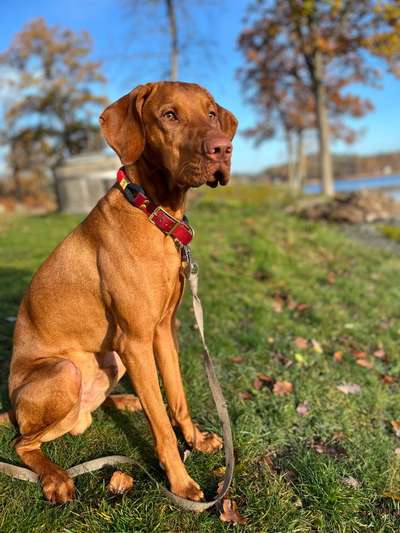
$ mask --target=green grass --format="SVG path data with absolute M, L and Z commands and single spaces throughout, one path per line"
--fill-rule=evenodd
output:
M 386 237 L 392 240 L 396 241 L 400 241 L 400 227 L 396 226 L 386 225 L 384 225 L 379 228 L 381 233 Z
M 196 230 L 193 251 L 200 264 L 200 289 L 204 305 L 206 333 L 232 416 L 237 467 L 231 494 L 248 523 L 235 528 L 253 532 L 397 532 L 400 528 L 400 500 L 382 495 L 400 496 L 400 456 L 394 453 L 400 442 L 392 431 L 390 421 L 400 418 L 399 384 L 383 384 L 380 375 L 399 376 L 400 306 L 400 256 L 361 246 L 349 240 L 334 225 L 300 220 L 284 213 L 285 193 L 261 186 L 233 187 L 203 193 L 193 204 L 189 213 Z M 135 489 L 123 498 L 109 496 L 105 489 L 111 471 L 81 476 L 77 481 L 77 501 L 57 508 L 44 501 L 38 486 L 0 476 L 0 531 L 35 532 L 153 531 L 210 532 L 233 530 L 233 526 L 222 523 L 215 511 L 197 515 L 176 510 L 139 468 L 127 469 L 136 479 Z M 11 348 L 12 323 L 4 319 L 15 315 L 23 290 L 35 269 L 64 235 L 79 221 L 79 217 L 53 215 L 2 219 L 0 227 L 0 340 L 1 400 L 3 409 L 8 406 L 6 394 L 7 367 Z M 129 414 L 98 409 L 93 424 L 81 437 L 66 436 L 44 446 L 48 454 L 64 468 L 103 454 L 129 454 L 151 471 L 162 482 L 164 478 L 153 455 L 150 431 L 141 413 Z M 180 312 L 181 359 L 188 396 L 195 419 L 205 428 L 218 430 L 218 422 L 202 369 L 200 345 L 193 327 L 190 299 L 187 294 Z M 200 482 L 208 496 L 213 496 L 217 481 L 213 471 L 223 463 L 223 455 L 207 456 L 192 452 L 187 463 L 191 475 Z M 269 388 L 253 389 L 252 382 L 259 372 L 294 384 L 294 392 L 287 396 L 275 396 Z M 18 462 L 10 444 L 15 431 L 5 428 L 0 429 L 0 458 Z M 300 351 L 293 342 L 296 335 L 320 342 L 323 352 L 318 354 L 311 348 Z M 375 369 L 359 367 L 351 351 L 368 351 Z M 346 450 L 341 454 L 318 454 L 311 445 L 317 441 Z M 347 396 L 335 388 L 341 382 L 355 383 L 361 386 L 361 393 Z M 273 308 L 275 294 L 292 304 L 278 313 Z M 311 412 L 303 418 L 296 411 L 296 406 L 307 399 Z M 370 354 L 382 345 L 388 359 L 380 360 Z M 360 482 L 357 489 L 344 484 L 342 478 L 351 476 Z M 255 397 L 245 402 L 238 394 L 250 389 Z M 343 362 L 333 362 L 334 351 L 343 351 Z M 232 356 L 243 356 L 243 364 L 232 363 Z M 300 312 L 293 302 L 310 306 Z M 295 362 L 285 367 L 283 357 Z

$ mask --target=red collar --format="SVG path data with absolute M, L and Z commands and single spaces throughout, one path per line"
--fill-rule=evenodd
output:
M 163 233 L 172 237 L 178 246 L 187 246 L 191 241 L 195 232 L 185 220 L 182 221 L 174 217 L 161 207 L 154 204 L 146 195 L 142 187 L 129 181 L 122 166 L 117 173 L 117 180 L 125 196 L 132 205 L 142 210 L 148 217 L 149 221 L 159 228 Z

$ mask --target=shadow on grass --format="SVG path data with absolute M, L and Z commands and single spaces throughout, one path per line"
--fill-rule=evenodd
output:
M 12 338 L 15 320 L 22 297 L 27 286 L 32 276 L 32 272 L 28 270 L 12 268 L 0 268 L 0 374 L 1 378 L 0 383 L 0 400 L 4 408 L 8 408 L 9 403 L 8 399 L 7 384 L 12 347 Z

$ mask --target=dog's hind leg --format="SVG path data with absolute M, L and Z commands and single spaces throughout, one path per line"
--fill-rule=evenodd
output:
M 45 498 L 54 503 L 62 503 L 72 500 L 74 496 L 74 485 L 67 473 L 48 459 L 40 448 L 42 443 L 53 440 L 67 433 L 76 423 L 79 415 L 81 388 L 81 374 L 76 365 L 68 359 L 52 358 L 41 362 L 28 376 L 23 384 L 14 391 L 11 396 L 15 414 L 21 435 L 16 444 L 16 451 L 23 462 L 39 475 Z

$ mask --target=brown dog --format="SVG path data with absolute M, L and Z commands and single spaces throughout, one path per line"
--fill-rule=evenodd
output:
M 21 304 L 15 329 L 9 388 L 13 411 L 21 435 L 16 444 L 16 451 L 23 462 L 39 475 L 46 499 L 55 502 L 63 502 L 73 499 L 74 483 L 63 470 L 48 459 L 40 449 L 41 445 L 67 433 L 80 434 L 91 424 L 91 413 L 108 397 L 116 406 L 133 410 L 142 406 L 151 426 L 156 452 L 174 493 L 193 500 L 201 500 L 203 494 L 198 484 L 190 478 L 179 455 L 176 438 L 165 408 L 158 381 L 157 367 L 162 378 L 173 420 L 180 428 L 188 444 L 203 452 L 211 452 L 223 445 L 219 436 L 199 431 L 191 419 L 183 387 L 173 326 L 175 314 L 183 291 L 180 254 L 171 238 L 150 222 L 145 213 L 131 205 L 118 187 L 113 187 L 78 227 L 64 239 L 35 274 Z M 229 178 L 232 139 L 238 123 L 232 114 L 219 106 L 205 90 L 194 84 L 166 82 L 142 85 L 107 108 L 100 117 L 103 134 L 120 159 L 130 180 L 141 185 L 151 200 L 179 219 L 184 215 L 186 191 L 191 187 L 225 185 Z M 138 398 L 108 394 L 127 370 Z

